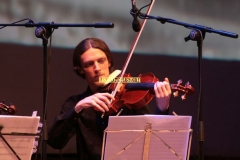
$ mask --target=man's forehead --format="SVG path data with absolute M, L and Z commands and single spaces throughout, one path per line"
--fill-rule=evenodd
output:
M 86 62 L 95 61 L 101 59 L 107 58 L 106 54 L 102 51 L 98 49 L 91 49 L 93 50 L 89 50 L 85 52 L 85 53 L 80 56 L 80 58 L 81 62 L 86 63 Z
M 96 61 L 103 59 L 107 59 L 107 57 L 105 56 L 100 56 L 102 57 L 97 57 L 93 59 L 82 59 L 81 57 L 81 61 L 84 63 Z

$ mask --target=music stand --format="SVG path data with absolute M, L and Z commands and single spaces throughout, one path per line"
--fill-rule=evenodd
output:
M 0 149 L 1 147 L 0 154 L 0 158 L 6 160 L 16 160 L 14 159 L 23 160 L 30 160 L 33 152 L 34 152 L 34 144 L 36 136 L 40 136 L 37 133 L 40 118 L 39 116 L 35 117 L 29 116 L 16 116 L 0 115 Z
M 175 160 L 189 160 L 191 142 L 192 136 L 192 129 L 190 129 L 191 122 L 192 116 L 174 116 L 152 115 L 143 115 L 141 116 L 110 116 L 108 128 L 104 131 L 104 135 L 102 151 L 102 160 L 130 160 L 134 159 L 143 160 L 157 160 L 161 159 L 168 160 L 168 159 Z

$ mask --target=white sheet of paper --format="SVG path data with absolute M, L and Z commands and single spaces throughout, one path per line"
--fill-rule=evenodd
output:
M 145 129 L 147 125 L 151 124 L 151 128 L 152 132 L 150 142 L 149 156 L 149 160 L 157 160 L 161 159 L 168 160 L 173 160 L 186 159 L 187 155 L 188 145 L 192 116 L 184 116 L 144 115 L 140 116 L 113 116 L 109 117 L 109 124 L 107 130 L 106 141 L 105 145 L 104 160 L 141 160 L 143 155 L 143 151 L 145 135 Z
M 3 127 L 1 131 L 2 134 L 7 133 L 17 132 L 18 133 L 29 133 L 36 134 L 37 132 L 38 126 L 39 120 L 40 122 L 40 117 L 22 116 L 16 116 L 0 115 L 0 126 Z M 3 136 L 9 144 L 21 159 L 22 160 L 30 160 L 32 155 L 33 147 L 35 139 L 35 136 L 21 136 L 13 135 L 15 136 L 9 135 L 3 135 Z M 9 148 L 3 140 L 4 139 L 0 138 L 0 159 L 9 160 L 17 160 L 17 158 Z

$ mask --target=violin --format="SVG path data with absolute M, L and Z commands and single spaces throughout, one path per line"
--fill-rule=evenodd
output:
M 115 96 L 115 100 L 111 102 L 111 108 L 109 108 L 109 111 L 104 113 L 104 116 L 108 116 L 114 114 L 114 113 L 118 113 L 123 106 L 127 106 L 130 109 L 140 109 L 148 104 L 153 98 L 155 94 L 154 90 L 154 86 L 155 82 L 159 81 L 159 79 L 155 77 L 154 73 L 148 72 L 150 73 L 140 74 L 137 78 L 137 80 L 133 78 L 130 74 L 126 74 L 124 75 L 124 79 L 121 80 L 121 84 L 117 90 L 117 92 Z M 176 97 L 179 95 L 179 92 L 184 94 L 181 96 L 182 100 L 185 100 L 187 95 L 192 95 L 195 91 L 193 87 L 191 86 L 189 82 L 188 82 L 183 86 L 182 84 L 181 86 L 182 80 L 178 80 L 178 84 L 170 84 L 171 88 L 174 92 L 173 91 L 173 96 Z M 101 92 L 107 92 L 111 93 L 114 88 L 115 90 L 115 88 L 117 84 L 113 80 L 111 84 L 110 82 L 106 87 L 101 90 Z M 119 78 L 115 78 L 118 79 L 119 81 Z
M 108 112 L 102 113 L 102 117 L 106 115 L 111 115 L 111 114 L 119 112 L 117 115 L 122 111 L 120 110 L 123 106 L 127 106 L 128 108 L 139 109 L 145 106 L 151 101 L 154 96 L 154 83 L 158 81 L 158 80 L 153 73 L 147 73 L 145 74 L 140 74 L 139 76 L 141 83 L 123 83 L 119 81 L 116 83 L 110 83 L 106 86 L 100 92 L 105 91 L 111 93 L 115 98 L 115 100 L 111 102 L 111 106 Z M 128 55 L 128 56 L 118 77 L 119 79 L 130 78 L 131 78 L 131 74 L 125 74 L 125 72 L 132 56 L 135 48 L 146 23 L 147 18 L 145 18 L 142 23 L 141 26 L 140 30 L 137 35 Z M 178 84 L 173 84 L 171 85 L 171 89 L 176 90 L 176 92 L 174 92 L 174 96 L 178 96 L 178 92 L 183 92 L 184 94 L 181 99 L 186 99 L 186 95 L 189 94 L 193 94 L 194 90 L 192 86 L 188 83 L 184 86 L 181 85 L 181 81 L 179 81 Z M 155 1 L 156 0 L 152 0 L 150 4 L 148 5 L 149 7 L 145 15 L 149 14 L 152 8 Z M 137 11 L 137 14 L 140 14 L 141 9 Z M 142 14 L 143 19 L 144 18 L 144 14 Z
M 3 111 L 7 114 L 10 115 L 14 115 L 16 112 L 16 107 L 12 104 L 9 105 L 9 106 L 4 103 L 4 102 L 3 100 L 0 104 L 0 114 L 2 110 Z

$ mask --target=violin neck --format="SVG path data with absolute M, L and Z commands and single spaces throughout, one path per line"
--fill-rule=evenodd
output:
M 142 90 L 153 89 L 154 88 L 154 84 L 156 83 L 128 83 L 125 85 L 125 89 L 136 90 Z

